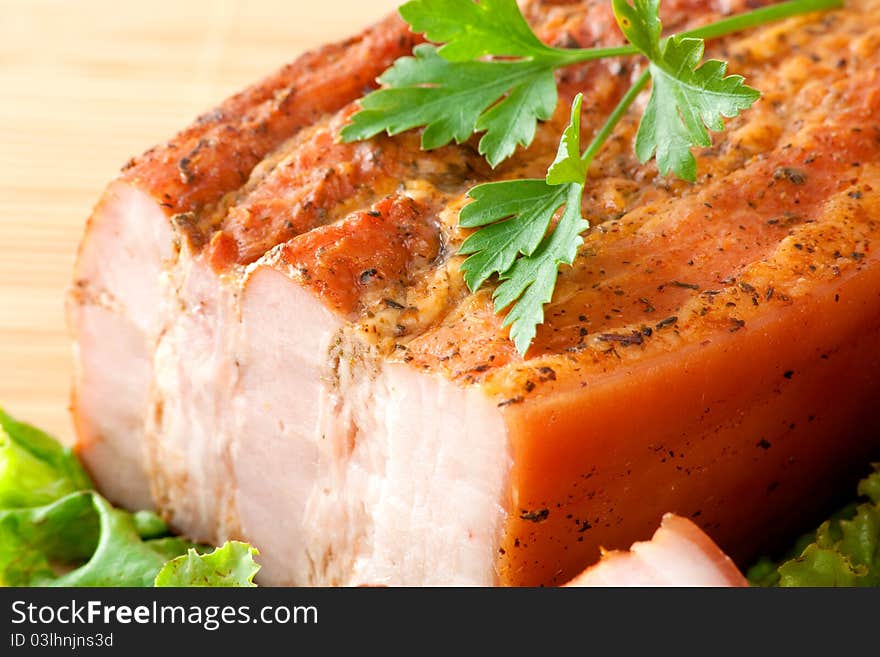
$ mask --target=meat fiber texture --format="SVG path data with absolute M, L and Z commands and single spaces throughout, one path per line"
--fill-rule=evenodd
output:
M 390 18 L 360 36 L 307 55 L 204 115 L 177 136 L 132 161 L 108 187 L 86 226 L 68 307 L 75 355 L 73 410 L 80 454 L 105 495 L 126 507 L 156 507 L 176 529 L 199 541 L 247 540 L 261 549 L 262 583 L 288 585 L 548 585 L 566 582 L 608 550 L 649 537 L 666 511 L 693 519 L 736 559 L 746 559 L 812 518 L 852 474 L 880 450 L 880 255 L 874 245 L 880 233 L 880 1 L 849 0 L 845 10 L 796 18 L 708 44 L 708 55 L 727 59 L 764 97 L 697 154 L 700 178 L 694 185 L 658 175 L 654 164 L 640 165 L 632 152 L 639 108 L 626 116 L 591 168 L 582 210 L 592 227 L 573 267 L 565 267 L 528 357 L 518 356 L 491 305 L 491 285 L 472 295 L 462 281 L 458 216 L 469 188 L 486 181 L 542 176 L 555 154 L 573 96 L 584 90 L 583 139 L 589 138 L 638 73 L 632 59 L 596 61 L 559 72 L 560 105 L 529 147 L 492 171 L 470 142 L 423 153 L 417 132 L 344 145 L 337 136 L 378 74 L 417 42 L 398 18 Z M 525 15 L 547 43 L 584 47 L 621 42 L 608 4 L 543 0 L 525 4 Z M 664 2 L 664 24 L 678 31 L 747 8 L 745 2 Z

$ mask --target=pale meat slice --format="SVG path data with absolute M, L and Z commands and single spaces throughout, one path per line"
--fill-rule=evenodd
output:
M 235 348 L 238 337 L 238 302 L 242 268 L 255 250 L 262 254 L 267 247 L 345 216 L 345 206 L 367 203 L 396 185 L 385 164 L 394 168 L 397 157 L 388 157 L 378 162 L 370 155 L 374 146 L 337 144 L 335 138 L 349 113 L 345 111 L 323 124 L 304 130 L 274 153 L 271 172 L 256 172 L 251 183 L 241 192 L 211 241 L 200 249 L 189 243 L 183 245 L 177 262 L 163 278 L 163 295 L 153 369 L 154 378 L 147 416 L 146 454 L 156 502 L 173 526 L 184 527 L 191 536 L 212 543 L 227 532 L 223 527 L 234 519 L 229 514 L 229 442 L 232 418 L 229 401 L 238 376 Z M 226 225 L 232 226 L 258 244 L 239 247 Z
M 241 423 L 232 452 L 241 535 L 263 547 L 263 584 L 288 585 L 494 585 L 496 550 L 503 529 L 506 476 L 510 466 L 502 423 L 493 406 L 478 391 L 461 388 L 440 377 L 423 376 L 402 365 L 375 360 L 328 363 L 325 356 L 344 335 L 342 322 L 328 314 L 325 307 L 271 267 L 259 267 L 248 281 L 243 302 L 244 345 L 240 356 L 241 374 L 235 409 Z M 266 345 L 270 336 L 287 331 L 292 322 L 301 327 L 286 339 Z
M 184 528 L 193 540 L 214 543 L 232 520 L 227 508 L 231 492 L 228 477 L 228 403 L 237 374 L 232 354 L 237 331 L 236 290 L 214 272 L 203 258 L 181 258 L 165 285 L 166 296 L 160 312 L 160 326 L 155 345 L 150 393 L 146 410 L 146 429 L 141 446 L 151 484 L 154 503 L 173 527 Z
M 201 250 L 217 207 L 224 195 L 240 188 L 256 165 L 281 143 L 328 112 L 334 112 L 361 95 L 394 59 L 411 50 L 414 40 L 397 17 L 392 17 L 356 38 L 312 52 L 206 114 L 173 139 L 129 163 L 119 179 L 110 184 L 88 222 L 80 248 L 68 308 L 68 322 L 74 341 L 74 375 L 72 405 L 79 454 L 111 500 L 135 509 L 153 506 L 145 458 L 145 418 L 152 388 L 155 340 L 162 323 L 159 307 L 169 302 L 160 273 L 174 264 L 182 247 Z
M 78 453 L 110 499 L 133 508 L 152 507 L 149 481 L 145 473 L 143 451 L 144 415 L 152 379 L 152 350 L 148 336 L 154 336 L 157 326 L 157 310 L 161 301 L 159 281 L 163 265 L 173 257 L 173 238 L 166 214 L 153 197 L 123 181 L 117 181 L 109 186 L 89 221 L 79 254 L 75 280 L 68 304 L 68 321 L 74 337 L 74 376 L 72 406 Z
M 612 551 L 603 553 L 601 560 L 570 581 L 566 586 L 577 587 L 747 587 L 748 583 L 736 566 L 707 535 L 688 519 L 671 514 L 665 514 L 659 527 L 649 541 L 634 543 L 628 551 Z
M 276 584 L 494 584 L 495 548 L 503 525 L 506 475 L 510 465 L 502 422 L 493 405 L 479 390 L 459 387 L 441 377 L 425 376 L 402 364 L 388 362 L 343 321 L 361 305 L 396 308 L 417 273 L 436 260 L 439 248 L 439 227 L 426 207 L 408 196 L 392 196 L 368 210 L 279 246 L 250 269 L 242 294 L 241 347 L 236 356 L 240 374 L 234 409 L 238 418 L 232 456 L 241 533 L 264 549 L 264 582 Z

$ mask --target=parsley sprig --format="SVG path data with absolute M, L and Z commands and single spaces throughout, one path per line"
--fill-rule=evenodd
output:
M 468 194 L 474 201 L 463 208 L 459 223 L 464 227 L 485 227 L 469 235 L 458 252 L 470 255 L 461 266 L 465 281 L 471 290 L 476 290 L 494 273 L 502 282 L 493 292 L 494 308 L 497 313 L 514 304 L 503 320 L 503 326 L 510 326 L 510 336 L 519 352 L 524 355 L 535 336 L 537 326 L 544 321 L 543 306 L 551 300 L 560 265 L 571 265 L 583 240 L 581 235 L 590 225 L 581 215 L 581 204 L 587 171 L 593 159 L 626 111 L 648 82 L 646 71 L 623 97 L 585 151 L 580 153 L 580 126 L 582 93 L 574 99 L 570 121 L 562 136 L 557 156 L 549 168 L 545 179 L 523 179 L 484 184 L 472 189 Z M 554 231 L 546 234 L 552 218 L 563 205 L 564 209 Z
M 541 42 L 528 25 L 514 0 L 484 0 L 478 4 L 470 0 L 413 0 L 400 7 L 400 13 L 415 32 L 423 33 L 432 41 L 445 43 L 440 47 L 424 44 L 415 47 L 413 56 L 400 59 L 378 79 L 386 87 L 370 94 L 362 100 L 362 109 L 343 130 L 342 136 L 345 141 L 363 140 L 384 131 L 391 135 L 423 125 L 422 148 L 430 150 L 454 141 L 460 144 L 476 132 L 485 132 L 479 144 L 479 151 L 493 167 L 511 155 L 518 145 L 527 146 L 533 140 L 537 122 L 549 119 L 557 105 L 558 96 L 554 70 L 570 64 L 612 55 L 618 49 L 565 50 L 551 47 Z
M 478 229 L 463 242 L 459 252 L 469 256 L 461 266 L 466 285 L 474 292 L 495 275 L 500 283 L 493 292 L 495 312 L 509 311 L 503 320 L 518 351 L 524 356 L 544 319 L 543 306 L 551 300 L 561 265 L 572 265 L 589 223 L 581 216 L 581 205 L 590 163 L 650 79 L 653 88 L 637 132 L 635 150 L 641 163 L 656 157 L 659 172 L 694 182 L 698 168 L 691 148 L 711 145 L 709 131 L 723 131 L 725 120 L 752 106 L 761 93 L 745 85 L 742 76 L 726 75 L 727 64 L 717 60 L 703 61 L 704 41 L 791 16 L 838 7 L 843 0 L 795 0 L 751 11 L 678 35 L 662 37 L 659 0 L 611 0 L 615 18 L 629 45 L 605 48 L 559 49 L 542 43 L 528 25 L 514 0 L 413 0 L 400 7 L 400 13 L 413 29 L 439 45 L 417 45 L 412 56 L 399 59 L 378 80 L 384 87 L 362 98 L 360 109 L 341 133 L 344 141 L 362 140 L 383 132 L 391 135 L 422 126 L 422 147 L 429 150 L 482 133 L 478 148 L 493 167 L 533 140 L 538 122 L 551 118 L 559 99 L 554 71 L 562 67 L 610 56 L 643 55 L 649 64 L 609 116 L 582 154 L 580 150 L 581 94 L 573 102 L 571 119 L 561 138 L 558 153 L 544 179 L 512 180 L 479 185 L 468 192 L 472 200 L 460 213 L 460 226 Z
M 696 180 L 696 161 L 690 149 L 694 146 L 710 146 L 711 142 L 706 127 L 718 132 L 724 129 L 723 117 L 730 118 L 747 109 L 760 97 L 760 92 L 744 85 L 742 76 L 724 76 L 727 64 L 717 60 L 710 60 L 700 65 L 704 49 L 704 39 L 674 36 L 661 40 L 662 26 L 658 16 L 660 0 L 635 0 L 632 6 L 625 0 L 611 0 L 618 23 L 628 40 L 648 58 L 653 89 L 637 133 L 635 148 L 640 162 L 646 162 L 656 154 L 659 172 L 664 175 L 671 170 L 680 178 L 690 181 Z

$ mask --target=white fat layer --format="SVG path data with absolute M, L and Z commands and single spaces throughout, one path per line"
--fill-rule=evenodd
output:
M 476 387 L 461 388 L 440 377 L 380 357 L 316 299 L 284 274 L 270 268 L 255 267 L 243 291 L 239 386 L 234 401 L 237 429 L 232 449 L 241 535 L 260 549 L 263 568 L 260 578 L 264 584 L 323 585 L 491 585 L 497 582 L 496 561 L 507 508 L 507 481 L 511 462 L 504 421 L 493 400 Z
M 145 466 L 144 419 L 152 376 L 150 363 L 155 339 L 160 295 L 158 282 L 163 266 L 173 255 L 173 243 L 167 217 L 151 197 L 118 181 L 109 187 L 87 226 L 76 268 L 76 284 L 70 295 L 69 318 L 73 338 L 74 380 L 73 412 L 79 438 L 79 452 L 99 486 L 115 503 L 132 508 L 148 508 L 153 505 Z

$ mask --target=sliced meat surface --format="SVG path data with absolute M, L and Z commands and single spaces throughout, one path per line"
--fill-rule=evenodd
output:
M 572 96 L 587 91 L 581 137 L 586 142 L 638 73 L 627 60 L 595 62 L 560 72 L 560 105 L 530 146 L 493 171 L 479 157 L 472 142 L 423 153 L 417 132 L 342 145 L 335 136 L 355 109 L 353 88 L 307 110 L 265 149 L 238 132 L 220 149 L 206 141 L 198 154 L 213 173 L 175 163 L 187 206 L 162 208 L 158 189 L 171 159 L 149 155 L 112 185 L 88 226 L 70 309 L 78 355 L 75 407 L 81 452 L 104 491 L 129 506 L 154 504 L 176 528 L 201 541 L 249 540 L 261 550 L 263 583 L 296 585 L 563 584 L 599 558 L 601 548 L 620 550 L 650 534 L 667 511 L 692 519 L 736 559 L 746 559 L 807 519 L 839 484 L 880 450 L 880 421 L 873 409 L 880 390 L 880 266 L 876 249 L 880 211 L 880 6 L 876 0 L 852 0 L 844 10 L 793 19 L 709 44 L 708 55 L 726 58 L 764 97 L 696 154 L 701 178 L 693 185 L 663 177 L 632 154 L 638 111 L 626 116 L 591 168 L 582 211 L 592 225 L 574 267 L 565 268 L 528 358 L 518 356 L 491 305 L 491 285 L 472 295 L 462 281 L 458 216 L 469 189 L 480 182 L 542 175 L 553 158 Z M 587 46 L 620 42 L 606 3 L 534 1 L 524 9 L 542 39 L 560 46 Z M 286 73 L 314 85 L 343 71 L 342 59 L 381 69 L 415 43 L 398 22 L 389 21 L 342 47 L 362 58 L 325 56 L 323 76 L 308 66 Z M 746 3 L 664 2 L 664 23 L 675 31 L 745 8 Z M 228 149 L 257 149 L 240 172 Z
M 149 477 L 146 472 L 145 423 L 152 385 L 155 342 L 163 323 L 160 308 L 170 302 L 162 274 L 177 263 L 182 248 L 200 252 L 211 233 L 218 206 L 246 183 L 253 169 L 266 158 L 267 167 L 274 149 L 326 114 L 335 112 L 362 95 L 389 64 L 412 49 L 414 38 L 399 19 L 393 16 L 358 37 L 309 53 L 265 80 L 226 101 L 166 143 L 129 162 L 119 179 L 110 184 L 87 224 L 80 248 L 68 303 L 68 321 L 74 341 L 74 379 L 72 407 L 80 455 L 113 501 L 135 508 L 152 507 Z
M 603 553 L 600 561 L 570 581 L 566 586 L 575 587 L 601 586 L 610 587 L 747 587 L 748 583 L 731 559 L 724 554 L 712 540 L 691 521 L 672 514 L 665 514 L 659 527 L 649 541 L 634 543 L 628 551 L 613 551 Z

